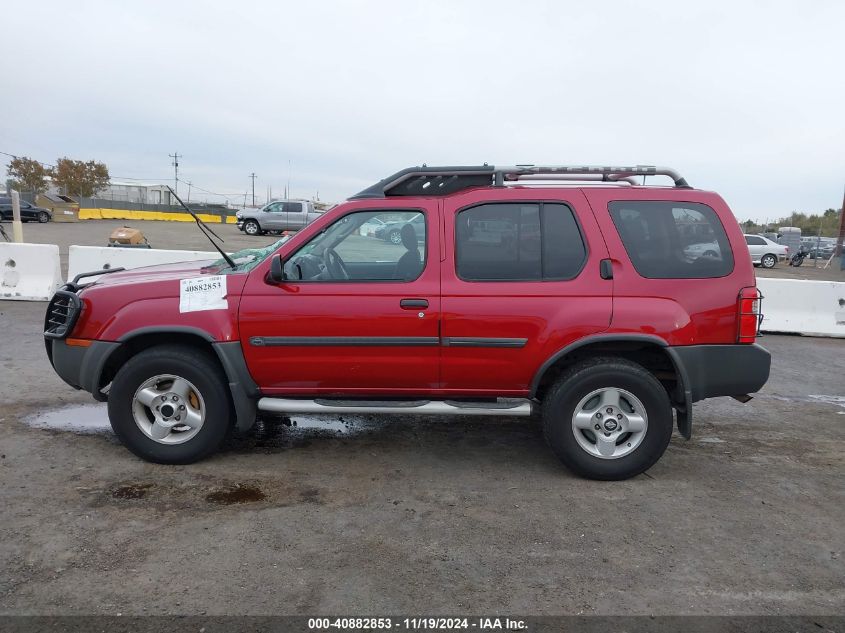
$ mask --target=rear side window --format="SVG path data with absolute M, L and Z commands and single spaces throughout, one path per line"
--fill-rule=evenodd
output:
M 586 258 L 586 249 L 580 230 L 570 207 L 561 203 L 498 203 L 481 205 L 460 211 L 456 218 L 456 266 L 458 277 L 468 281 L 534 281 L 571 279 L 578 275 Z
M 750 236 L 745 236 L 746 242 L 749 245 L 765 245 L 766 243 L 764 239 L 760 237 Z
M 661 201 L 614 201 L 609 204 L 610 214 L 627 252 L 637 272 L 643 277 L 657 279 L 677 278 L 682 279 L 725 277 L 733 270 L 734 262 L 729 242 L 721 222 L 713 209 L 704 204 Z

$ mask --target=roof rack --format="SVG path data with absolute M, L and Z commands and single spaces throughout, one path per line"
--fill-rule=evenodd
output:
M 635 166 L 556 166 L 522 165 L 497 167 L 485 164 L 480 166 L 453 166 L 431 167 L 425 165 L 403 169 L 354 195 L 351 199 L 381 198 L 389 196 L 446 195 L 472 187 L 492 186 L 503 187 L 507 183 L 525 180 L 598 181 L 612 183 L 625 182 L 637 184 L 633 177 L 664 175 L 672 179 L 676 188 L 691 188 L 686 180 L 674 169 L 667 167 L 639 165 Z

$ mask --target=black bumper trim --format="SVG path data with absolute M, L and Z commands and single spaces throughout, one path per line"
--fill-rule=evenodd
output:
M 730 345 L 703 345 L 670 347 L 669 352 L 684 375 L 683 380 L 693 402 L 712 397 L 748 394 L 759 391 L 768 380 L 771 362 L 771 355 L 766 349 L 757 344 L 747 345 L 734 344 Z
M 69 346 L 64 340 L 58 339 L 47 340 L 47 344 L 52 346 L 51 351 L 48 355 L 56 372 L 66 383 L 75 388 L 87 391 L 97 399 L 102 399 L 102 394 L 99 394 L 99 382 L 105 363 L 112 352 L 120 346 L 118 342 L 94 341 L 87 347 Z

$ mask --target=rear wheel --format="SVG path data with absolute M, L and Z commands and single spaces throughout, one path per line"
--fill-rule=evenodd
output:
M 575 473 L 591 479 L 610 480 L 626 479 L 642 473 L 655 464 L 665 451 L 671 437 L 673 425 L 671 405 L 665 389 L 657 379 L 640 365 L 620 358 L 605 357 L 588 360 L 573 367 L 561 376 L 543 401 L 543 430 L 547 441 L 560 460 Z
M 112 428 L 124 445 L 141 458 L 153 462 L 171 464 L 184 464 L 197 461 L 217 450 L 231 427 L 230 403 L 225 376 L 217 363 L 208 353 L 193 348 L 181 346 L 162 346 L 151 348 L 132 357 L 118 372 L 109 391 L 108 410 Z
M 392 230 L 388 235 L 388 241 L 393 244 L 398 245 L 402 243 L 401 232 L 398 230 Z
M 40 212 L 39 212 L 37 217 L 39 223 L 45 223 L 49 221 L 50 219 L 50 215 L 46 211 L 42 211 Z
M 761 265 L 765 268 L 772 268 L 776 265 L 777 261 L 777 257 L 772 254 L 765 254 L 761 259 Z
M 253 235 L 261 235 L 262 231 L 259 224 L 254 220 L 247 220 L 244 224 L 243 229 L 246 234 Z

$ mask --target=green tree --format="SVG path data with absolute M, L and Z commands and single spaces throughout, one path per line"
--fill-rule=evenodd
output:
M 10 185 L 14 188 L 22 192 L 42 193 L 47 189 L 47 178 L 50 174 L 50 171 L 37 161 L 26 157 L 16 157 L 11 160 L 6 173 L 11 177 Z
M 65 195 L 74 196 L 91 197 L 106 187 L 111 179 L 106 165 L 92 160 L 85 162 L 64 157 L 57 160 L 56 165 L 52 172 L 53 182 L 64 191 Z

